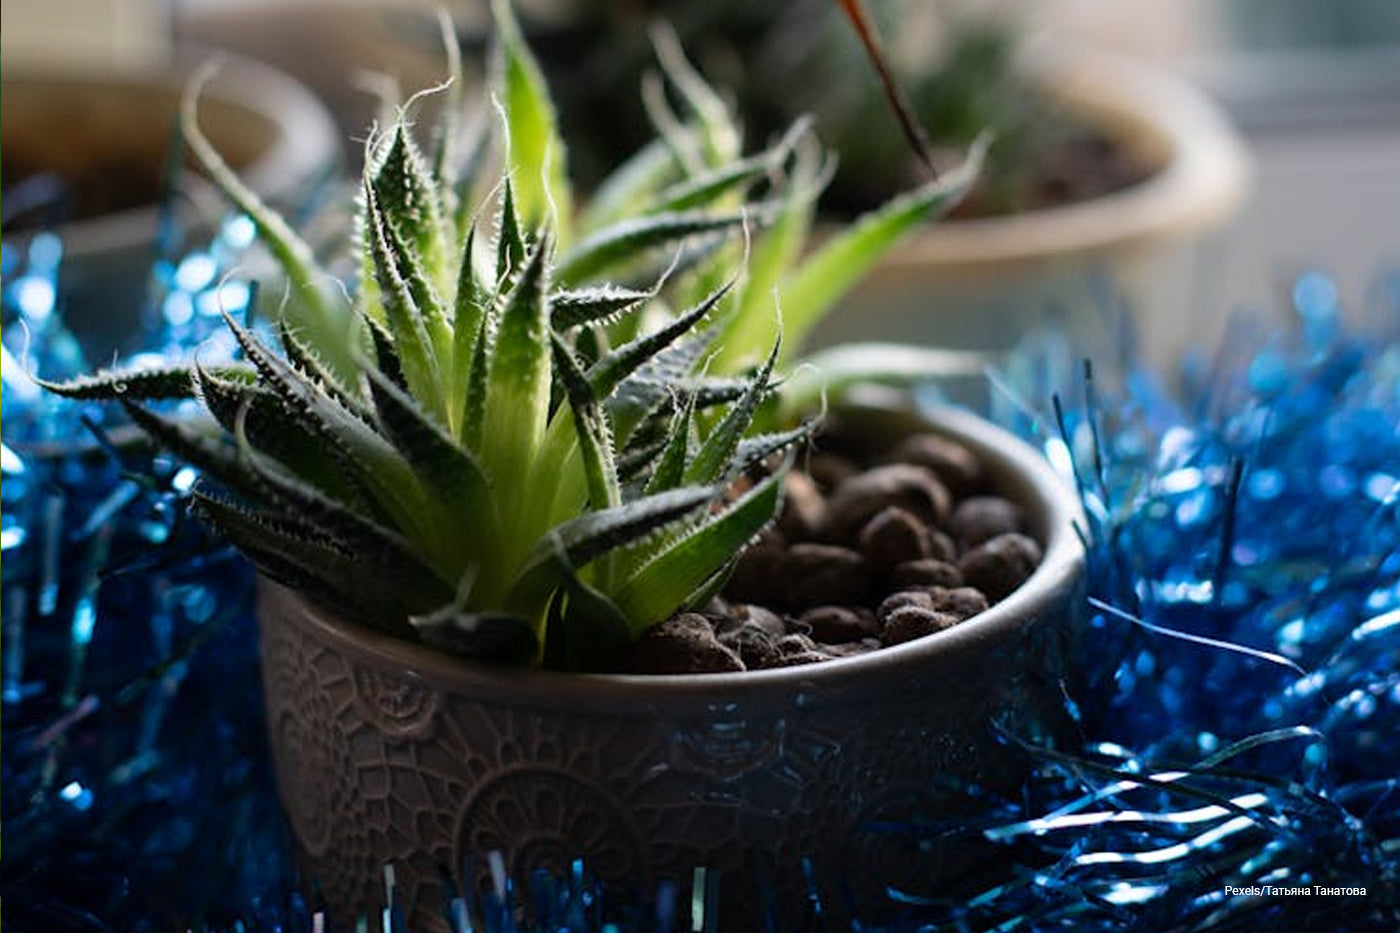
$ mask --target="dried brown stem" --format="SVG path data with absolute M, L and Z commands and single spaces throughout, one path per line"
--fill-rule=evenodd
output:
M 933 160 L 930 143 L 920 124 L 913 116 L 905 98 L 889 67 L 880 42 L 877 30 L 863 0 L 837 0 L 856 32 L 881 80 L 886 98 L 895 114 L 910 146 L 935 179 L 938 173 Z

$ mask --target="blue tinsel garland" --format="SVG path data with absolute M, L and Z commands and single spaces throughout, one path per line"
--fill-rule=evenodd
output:
M 1305 275 L 1294 291 L 1298 327 L 1255 342 L 1234 338 L 1178 404 L 1138 372 L 1123 389 L 1097 396 L 1089 378 L 1082 399 L 1021 418 L 1021 426 L 1077 479 L 1085 505 L 1095 616 L 1087 639 L 1088 683 L 1072 700 L 1084 739 L 1076 755 L 1024 748 L 1039 764 L 1019 799 L 986 799 L 983 815 L 951 826 L 890 826 L 914 844 L 929 835 L 1005 846 L 996 878 L 938 901 L 891 888 L 900 928 L 978 930 L 1400 929 L 1400 469 L 1400 347 L 1393 332 L 1361 338 L 1343 328 L 1330 282 Z M 55 317 L 56 241 L 5 246 L 3 797 L 3 898 L 13 930 L 312 929 L 316 915 L 297 895 L 262 732 L 247 569 L 214 550 L 181 518 L 180 497 L 191 477 L 146 450 L 116 446 L 103 432 L 102 412 L 38 396 L 17 367 L 25 349 L 46 377 L 83 366 Z M 204 311 L 248 297 L 217 282 L 221 253 L 203 249 L 161 266 L 162 296 L 145 351 L 157 358 L 186 352 L 211 334 Z M 520 879 L 544 930 L 602 929 L 600 890 L 579 867 L 572 876 Z M 514 930 L 504 897 L 459 907 L 460 929 Z M 665 892 L 610 916 L 623 929 L 650 929 L 677 910 Z M 244 234 L 236 222 L 222 233 L 236 247 Z
M 1400 356 L 1395 295 L 1385 307 L 1389 329 L 1365 339 L 1345 330 L 1331 282 L 1316 274 L 1300 277 L 1292 294 L 1297 326 L 1254 342 L 1235 335 L 1183 404 L 1174 403 L 1142 372 L 1115 398 L 1097 398 L 1087 377 L 1084 404 L 1045 420 L 1056 427 L 1039 432 L 1051 456 L 1075 475 L 1087 517 L 1094 619 L 1086 647 L 1091 683 L 1075 700 L 1085 740 L 1077 756 L 1041 754 L 1045 761 L 1023 798 L 990 818 L 984 837 L 1020 846 L 1014 877 L 968 902 L 927 906 L 921 922 L 944 921 L 964 929 L 1182 930 L 1273 929 L 1390 930 L 1400 928 L 1400 643 Z

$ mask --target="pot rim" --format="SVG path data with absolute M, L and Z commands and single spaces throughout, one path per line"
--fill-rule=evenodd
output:
M 1043 545 L 1043 559 L 1030 578 L 1004 600 L 949 630 L 862 655 L 793 667 L 742 672 L 656 676 L 652 675 L 576 673 L 479 665 L 345 621 L 264 576 L 259 580 L 273 595 L 298 601 L 305 623 L 318 631 L 321 640 L 398 671 L 429 686 L 487 697 L 499 697 L 521 706 L 591 703 L 634 704 L 642 715 L 648 706 L 698 700 L 710 703 L 766 698 L 796 698 L 876 678 L 883 683 L 926 670 L 931 663 L 949 664 L 984 643 L 996 644 L 1072 598 L 1085 569 L 1082 543 L 1073 526 L 1080 512 L 1073 490 L 1036 450 L 996 425 L 964 410 L 842 403 L 836 410 L 857 415 L 899 417 L 963 441 L 1015 489 L 1002 489 L 1020 498 Z
M 208 63 L 215 69 L 200 93 L 202 99 L 250 112 L 267 121 L 273 129 L 272 144 L 238 172 L 243 181 L 263 199 L 271 202 L 306 194 L 306 184 L 317 181 L 317 175 L 329 172 L 339 159 L 340 148 L 335 124 L 322 102 L 295 78 L 260 61 L 221 50 L 188 47 L 177 49 L 171 62 L 147 67 L 46 70 L 28 66 L 6 70 L 3 81 L 13 89 L 15 85 L 79 87 L 99 83 L 106 88 L 166 93 L 177 108 L 188 81 Z M 67 254 L 82 255 L 128 246 L 133 240 L 132 230 L 154 231 L 158 223 L 160 205 L 139 206 L 63 224 L 59 228 Z M 201 121 L 208 119 L 208 108 L 202 108 Z
M 1009 263 L 1049 262 L 1088 253 L 1139 247 L 1156 240 L 1182 237 L 1222 222 L 1238 208 L 1249 188 L 1249 159 L 1244 142 L 1214 100 L 1182 78 L 1133 58 L 1095 48 L 1059 45 L 1041 49 L 1028 62 L 1028 68 L 1051 97 L 1073 113 L 1135 148 L 1160 152 L 1161 164 L 1147 179 L 1119 191 L 1085 201 L 997 217 L 964 219 L 931 224 L 896 248 L 881 263 L 886 271 L 928 275 L 928 267 L 1003 267 Z

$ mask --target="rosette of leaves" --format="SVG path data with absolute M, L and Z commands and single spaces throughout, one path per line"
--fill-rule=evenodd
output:
M 268 575 L 364 623 L 486 661 L 538 662 L 548 627 L 558 627 L 554 649 L 568 666 L 600 663 L 617 647 L 681 607 L 704 599 L 742 545 L 770 519 L 778 503 L 778 470 L 737 498 L 724 493 L 744 468 L 795 442 L 803 432 L 744 438 L 754 412 L 770 388 L 771 364 L 740 380 L 708 380 L 691 374 L 706 337 L 696 332 L 724 292 L 722 287 L 664 327 L 587 359 L 575 347 L 583 322 L 599 313 L 638 314 L 653 298 L 559 286 L 561 253 L 549 231 L 524 232 L 509 183 L 503 188 L 493 264 L 483 270 L 471 231 L 462 246 L 457 288 L 443 296 L 432 284 L 423 251 L 409 244 L 437 235 L 423 228 L 407 190 L 396 190 L 389 176 L 405 170 L 419 196 L 427 190 L 411 145 L 400 141 L 364 181 L 367 262 L 379 284 L 374 302 L 356 301 L 355 314 L 367 343 L 353 379 L 332 372 L 295 328 L 283 322 L 275 347 L 232 317 L 226 320 L 248 362 L 231 366 L 110 373 L 54 387 L 68 396 L 116 399 L 154 440 L 201 470 L 206 479 L 193 493 L 194 508 Z M 217 427 L 157 412 L 143 402 L 198 396 Z
M 805 426 L 753 434 L 754 417 L 773 390 L 779 347 L 772 292 L 788 286 L 797 306 L 816 308 L 826 285 L 849 284 L 896 235 L 957 197 L 957 178 L 912 194 L 811 257 L 798 261 L 826 162 L 801 123 L 757 155 L 744 156 L 732 116 L 671 43 L 661 45 L 674 111 L 661 85 L 648 92 L 660 135 L 575 210 L 552 101 L 506 4 L 496 3 L 499 40 L 486 134 L 458 146 L 460 78 L 452 84 L 426 147 L 415 138 L 405 113 L 370 139 L 355 220 L 356 278 L 352 288 L 326 270 L 306 241 L 243 186 L 198 130 L 191 91 L 181 126 L 187 146 L 219 187 L 253 221 L 284 276 L 284 299 L 269 329 L 227 319 L 245 362 L 97 375 L 52 388 L 71 397 L 117 399 L 148 435 L 204 472 L 193 507 L 270 576 L 364 624 L 480 660 L 606 670 L 628 641 L 683 607 L 701 604 L 721 585 L 737 553 L 778 510 L 784 452 L 807 436 Z M 201 400 L 207 420 L 174 417 L 160 406 L 178 399 Z M 760 462 L 760 479 L 735 482 Z

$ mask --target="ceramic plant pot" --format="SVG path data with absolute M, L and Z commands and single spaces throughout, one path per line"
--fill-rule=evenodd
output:
M 1105 305 L 1105 281 L 1126 302 L 1139 336 L 1139 349 L 1152 362 L 1169 367 L 1209 323 L 1179 312 L 1192 304 L 1193 246 L 1235 212 L 1247 186 L 1248 162 L 1242 141 L 1213 102 L 1176 78 L 1127 59 L 1080 50 L 1041 61 L 1036 72 L 1050 100 L 1121 147 L 1151 172 L 1143 182 L 1095 199 L 1001 217 L 951 220 L 929 225 L 887 256 L 815 331 L 811 341 L 818 346 L 873 339 L 987 352 L 999 363 L 1020 344 L 1020 361 L 1038 366 L 1040 385 L 1025 386 L 1028 390 L 1061 389 L 1077 377 L 1080 358 L 1090 356 L 1106 371 L 1122 366 L 1125 350 L 1112 318 L 1118 307 Z M 1024 353 L 1028 337 L 1036 352 Z
M 4 74 L 5 114 L 2 139 L 8 182 L 35 171 L 51 172 L 75 191 L 77 216 L 51 217 L 65 247 L 60 282 L 67 321 L 93 359 L 107 359 L 135 330 L 156 254 L 161 182 L 183 90 L 195 69 L 215 56 L 187 50 L 171 64 L 138 69 L 40 72 L 9 70 Z M 253 61 L 225 55 L 200 96 L 200 129 L 247 183 L 266 200 L 284 207 L 299 205 L 334 172 L 338 157 L 337 133 L 327 112 L 311 93 L 287 75 Z M 180 178 L 179 216 L 185 231 L 209 230 L 228 210 L 226 203 L 192 171 Z
M 1032 449 L 999 429 L 961 412 L 940 412 L 933 420 L 892 408 L 849 408 L 842 419 L 886 443 L 914 430 L 938 430 L 964 443 L 984 459 L 996 492 L 1022 505 L 1046 556 L 1023 587 L 986 612 L 950 630 L 863 656 L 777 670 L 690 676 L 578 675 L 479 667 L 345 623 L 276 583 L 263 581 L 260 598 L 267 714 L 281 793 L 309 880 L 315 878 L 341 919 L 380 905 L 383 865 L 392 864 L 418 930 L 442 926 L 440 866 L 459 879 L 499 850 L 518 884 L 536 867 L 564 868 L 577 856 L 603 878 L 646 884 L 670 877 L 687 889 L 697 865 L 719 873 L 721 930 L 762 929 L 763 891 L 771 894 L 783 929 L 801 929 L 808 905 L 800 864 L 810 857 L 818 882 L 835 892 L 838 880 L 873 905 L 881 897 L 874 882 L 898 879 L 909 890 L 923 890 L 965 867 L 958 847 L 911 847 L 881 830 L 888 822 L 950 815 L 964 805 L 949 781 L 1015 788 L 1027 762 L 998 741 L 996 728 L 1037 740 L 1051 739 L 1064 728 L 1061 688 L 1073 671 L 1072 651 L 1082 598 L 1083 554 L 1072 528 L 1074 496 Z

